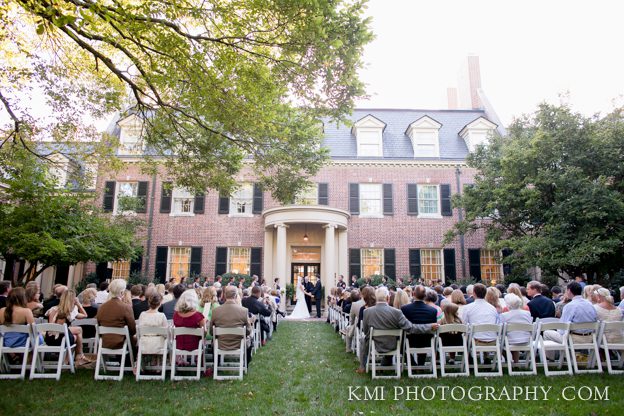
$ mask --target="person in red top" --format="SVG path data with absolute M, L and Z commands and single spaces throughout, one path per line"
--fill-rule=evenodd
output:
M 199 301 L 196 293 L 194 289 L 189 289 L 182 294 L 176 303 L 173 321 L 175 327 L 198 328 L 204 327 L 205 323 L 205 317 L 197 310 Z M 191 335 L 179 335 L 176 339 L 177 348 L 190 351 L 197 349 L 202 337 Z

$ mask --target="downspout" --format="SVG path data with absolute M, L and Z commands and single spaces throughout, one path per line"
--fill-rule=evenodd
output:
M 465 239 L 463 234 L 460 234 L 459 237 L 461 256 L 462 275 L 464 279 L 466 276 L 466 268 L 465 245 Z M 462 190 L 460 180 L 461 171 L 458 165 L 455 171 L 456 180 L 457 192 L 460 196 L 462 194 Z M 462 207 L 457 209 L 458 215 L 458 220 L 459 222 L 463 221 L 463 211 Z
M 155 172 L 152 176 L 152 183 L 150 195 L 150 200 L 148 217 L 147 232 L 146 252 L 144 257 L 144 261 L 142 267 L 142 271 L 147 273 L 150 262 L 150 258 L 152 239 L 153 224 L 154 208 L 155 200 L 156 178 Z M 153 280 L 153 276 L 149 281 Z

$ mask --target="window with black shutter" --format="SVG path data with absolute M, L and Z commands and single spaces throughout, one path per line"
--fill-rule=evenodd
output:
M 384 250 L 384 274 L 390 278 L 396 281 L 396 262 L 395 249 L 389 248 Z
M 318 186 L 318 205 L 328 205 L 328 184 L 326 183 L 319 183 Z
M 130 274 L 135 273 L 141 273 L 142 271 L 142 256 L 138 256 L 136 259 L 131 261 L 130 266 Z
M 147 209 L 147 198 L 148 186 L 148 182 L 144 181 L 139 181 L 137 189 L 137 199 L 138 201 L 136 211 L 138 213 L 146 213 Z
M 116 182 L 112 181 L 106 181 L 105 186 L 103 200 L 103 212 L 112 212 L 114 207 L 115 190 Z
M 443 249 L 444 264 L 444 268 L 445 278 L 447 282 L 449 281 L 456 280 L 456 266 L 455 253 L 455 249 Z
M 165 282 L 167 275 L 167 268 L 168 246 L 157 246 L 156 250 L 155 271 L 155 278 L 160 280 L 161 282 Z
M 254 214 L 258 214 L 262 213 L 263 209 L 263 193 L 261 185 L 257 183 L 254 183 L 253 188 L 253 196 L 252 213 Z
M 160 208 L 159 213 L 171 213 L 172 195 L 171 182 L 163 182 L 162 185 L 161 195 Z
M 205 199 L 205 195 L 203 192 L 195 195 L 193 209 L 194 214 L 204 214 Z
M 511 255 L 513 251 L 509 249 L 503 249 L 501 255 L 502 253 L 503 274 L 504 276 L 508 276 L 511 274 L 512 270 L 512 264 L 509 263 L 507 259 L 507 262 L 506 259 L 507 258 Z
M 407 203 L 408 201 L 407 214 L 410 215 L 418 215 L 418 199 L 417 184 L 407 184 Z
M 262 247 L 251 247 L 250 264 L 250 275 L 257 275 L 261 281 L 262 277 Z
M 421 276 L 421 266 L 420 253 L 420 249 L 409 249 L 409 270 L 410 276 L 414 279 L 419 279 Z
M 383 184 L 383 215 L 393 215 L 393 184 Z
M 481 281 L 481 272 L 480 253 L 480 249 L 468 249 L 469 269 L 470 276 L 477 281 Z
M 361 258 L 360 249 L 350 249 L 349 260 L 349 272 L 350 276 L 356 275 L 359 278 L 361 274 Z
M 355 183 L 349 183 L 349 210 L 351 214 L 359 214 L 360 209 L 359 196 L 359 184 Z M 359 277 L 359 272 L 357 274 Z
M 227 265 L 228 247 L 218 247 L 216 248 L 215 271 L 215 275 L 224 275 L 227 271 Z
M 192 247 L 191 250 L 190 267 L 189 272 L 191 276 L 196 276 L 201 274 L 202 258 L 202 247 Z
M 450 184 L 441 184 L 440 187 L 441 209 L 442 216 L 452 216 L 452 210 L 451 197 Z
M 218 213 L 221 214 L 229 214 L 230 202 L 229 197 L 221 195 L 219 197 Z

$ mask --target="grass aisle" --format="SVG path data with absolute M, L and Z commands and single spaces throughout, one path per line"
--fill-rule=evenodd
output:
M 458 379 L 413 380 L 409 379 L 379 381 L 355 374 L 356 363 L 353 355 L 344 352 L 344 344 L 328 325 L 320 322 L 283 322 L 272 340 L 254 356 L 248 374 L 242 382 L 217 382 L 203 378 L 200 382 L 136 382 L 129 376 L 122 382 L 94 382 L 92 371 L 82 370 L 75 376 L 64 372 L 60 382 L 41 380 L 32 382 L 0 381 L 0 415 L 40 414 L 45 415 L 76 414 L 106 414 L 129 415 L 157 414 L 278 415 L 378 415 L 382 414 L 455 415 L 475 414 L 506 415 L 620 415 L 624 400 L 624 376 L 592 375 L 568 377 L 511 377 L 480 379 L 473 377 Z M 448 397 L 444 402 L 439 392 L 434 400 L 408 400 L 404 394 L 394 401 L 394 388 L 415 388 L 432 387 L 436 389 L 459 387 L 463 388 L 492 386 L 500 391 L 505 385 L 511 393 L 514 386 L 552 386 L 547 401 L 492 401 L 480 400 L 457 402 Z M 602 391 L 609 386 L 609 401 L 564 401 L 560 392 L 568 385 L 585 388 L 585 397 L 594 386 Z M 370 391 L 376 387 L 385 392 L 384 401 L 349 401 L 349 385 L 361 386 L 358 394 L 362 399 L 365 386 Z

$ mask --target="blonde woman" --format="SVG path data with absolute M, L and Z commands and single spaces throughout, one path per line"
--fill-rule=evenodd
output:
M 593 305 L 596 311 L 598 320 L 607 322 L 614 321 L 622 321 L 623 317 L 623 311 L 615 306 L 614 305 L 614 301 L 608 289 L 601 287 L 594 287 L 593 296 L 596 302 Z M 624 334 L 620 331 L 612 331 L 606 332 L 606 336 L 609 343 L 617 343 L 619 344 L 624 343 Z
M 396 293 L 395 297 L 394 298 L 393 307 L 397 309 L 401 309 L 401 307 L 410 303 L 410 299 L 405 291 L 399 288 Z
M 528 303 L 525 298 L 524 298 L 520 289 L 519 285 L 513 283 L 512 282 L 507 289 L 507 294 L 513 294 L 520 298 L 523 302 L 523 306 L 522 309 L 528 311 L 529 311 Z M 503 312 L 505 312 L 509 311 L 509 309 L 507 305 L 503 308 Z
M 450 299 L 450 303 L 457 305 L 458 311 L 458 316 L 461 316 L 461 312 L 464 307 L 467 303 L 463 293 L 460 289 L 455 289 L 451 294 Z
M 67 324 L 68 328 L 68 333 L 70 344 L 76 344 L 76 365 L 82 365 L 88 362 L 83 353 L 82 346 L 82 328 L 70 326 L 73 320 L 87 318 L 87 314 L 83 307 L 78 300 L 73 290 L 67 290 L 62 295 L 59 301 L 59 305 L 54 307 L 49 311 L 48 318 L 50 323 L 63 324 Z M 48 332 L 45 337 L 46 344 L 51 345 L 61 345 L 63 338 L 62 334 L 58 333 Z
M 496 308 L 496 310 L 499 314 L 502 313 L 503 307 L 501 306 L 500 297 L 500 292 L 497 288 L 493 287 L 488 287 L 487 290 L 485 298 L 486 302 L 487 302 Z

